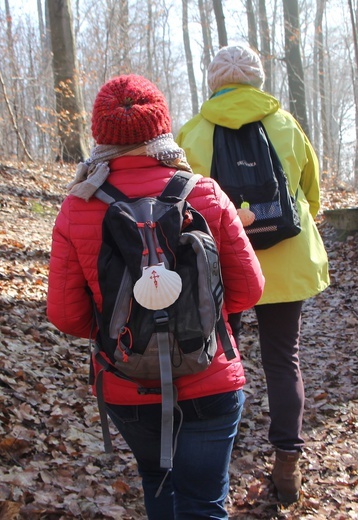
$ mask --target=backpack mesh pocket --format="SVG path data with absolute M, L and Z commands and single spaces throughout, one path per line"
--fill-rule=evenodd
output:
M 250 205 L 250 210 L 255 214 L 256 220 L 265 220 L 270 219 L 277 218 L 282 216 L 282 210 L 280 202 L 278 201 L 272 201 L 263 203 L 253 204 Z

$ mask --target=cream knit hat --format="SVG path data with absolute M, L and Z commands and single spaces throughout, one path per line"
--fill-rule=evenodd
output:
M 210 89 L 214 92 L 224 85 L 229 83 L 244 84 L 248 84 L 259 89 L 262 89 L 265 79 L 264 69 L 258 54 L 249 47 L 237 45 L 233 46 L 222 47 L 213 59 L 208 68 L 208 84 Z

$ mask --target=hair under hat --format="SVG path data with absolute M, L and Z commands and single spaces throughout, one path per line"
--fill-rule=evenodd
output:
M 229 83 L 244 84 L 248 84 L 260 89 L 262 89 L 265 79 L 264 71 L 261 60 L 256 52 L 249 47 L 237 45 L 233 46 L 222 47 L 213 59 L 208 68 L 208 84 L 210 89 L 214 92 L 224 85 Z
M 95 100 L 92 115 L 92 134 L 97 144 L 114 145 L 129 145 L 143 143 L 163 134 L 171 132 L 171 121 L 168 106 L 164 95 L 157 87 L 144 77 L 138 75 L 130 74 L 113 78 L 102 86 Z

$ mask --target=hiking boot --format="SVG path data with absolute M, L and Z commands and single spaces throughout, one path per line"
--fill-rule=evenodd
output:
M 281 502 L 289 504 L 298 501 L 301 486 L 302 476 L 299 467 L 299 461 L 301 454 L 300 452 L 284 451 L 276 448 L 276 457 L 272 475 L 273 482 L 277 491 L 278 498 Z

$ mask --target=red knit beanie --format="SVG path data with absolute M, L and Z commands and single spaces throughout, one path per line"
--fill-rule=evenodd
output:
M 113 78 L 102 86 L 95 100 L 92 116 L 92 134 L 97 144 L 118 145 L 127 145 L 143 143 L 163 134 L 171 132 L 171 123 L 168 106 L 164 96 L 155 85 L 142 76 L 131 74 Z

